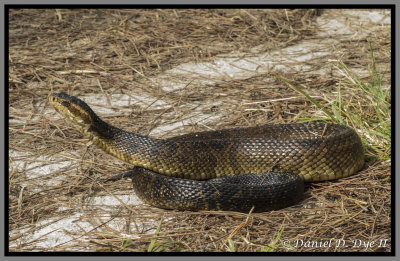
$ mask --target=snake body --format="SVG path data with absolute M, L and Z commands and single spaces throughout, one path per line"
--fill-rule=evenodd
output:
M 50 104 L 97 146 L 112 155 L 136 166 L 131 172 L 133 187 L 137 195 L 144 201 L 152 205 L 163 208 L 185 210 L 221 210 L 248 211 L 254 206 L 254 211 L 264 211 L 282 208 L 300 202 L 303 192 L 303 182 L 330 180 L 352 175 L 362 167 L 364 162 L 364 154 L 360 137 L 350 128 L 342 125 L 319 122 L 267 125 L 254 127 L 192 133 L 167 139 L 156 139 L 126 131 L 113 126 L 100 119 L 86 103 L 76 97 L 61 93 L 49 95 Z

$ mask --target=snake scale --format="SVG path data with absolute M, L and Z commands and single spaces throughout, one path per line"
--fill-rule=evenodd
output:
M 354 130 L 343 125 L 316 122 L 287 124 L 275 124 L 253 127 L 192 133 L 167 139 L 157 139 L 122 130 L 101 120 L 85 102 L 78 98 L 64 93 L 54 93 L 49 96 L 50 104 L 91 141 L 106 152 L 135 166 L 128 174 L 132 179 L 133 187 L 136 193 L 144 202 L 160 208 L 197 211 L 202 210 L 226 210 L 247 212 L 253 207 L 256 212 L 280 209 L 297 203 L 303 198 L 304 182 L 311 182 L 336 179 L 352 175 L 364 165 L 364 153 L 361 140 Z

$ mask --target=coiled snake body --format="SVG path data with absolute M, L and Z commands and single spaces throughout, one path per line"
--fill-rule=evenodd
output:
M 301 200 L 303 192 L 303 182 L 330 180 L 351 175 L 359 170 L 364 162 L 364 153 L 360 138 L 351 128 L 342 125 L 314 122 L 299 124 L 280 124 L 255 127 L 193 133 L 166 139 L 156 139 L 125 131 L 110 125 L 99 118 L 88 105 L 78 98 L 62 93 L 50 94 L 49 99 L 53 107 L 71 122 L 87 137 L 106 152 L 136 166 L 130 173 L 135 192 L 145 202 L 161 208 L 185 210 L 219 210 L 248 211 L 253 207 L 256 212 L 278 209 L 292 205 Z

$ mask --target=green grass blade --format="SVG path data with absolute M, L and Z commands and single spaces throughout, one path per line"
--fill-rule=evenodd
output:
M 284 230 L 284 227 L 282 226 L 279 232 L 278 233 L 278 234 L 272 243 L 266 247 L 262 249 L 261 248 L 261 252 L 274 252 L 278 247 L 282 246 L 282 244 L 276 245 L 279 240 L 281 237 Z
M 303 95 L 315 105 L 320 109 L 328 116 L 334 121 L 336 122 L 335 116 L 328 111 L 319 103 L 309 95 L 305 92 L 293 84 L 285 78 L 273 72 L 269 72 L 274 75 L 283 81 L 288 84 L 289 87 Z
M 151 241 L 147 251 L 149 252 L 153 252 L 154 251 L 154 247 L 157 240 L 158 240 L 158 236 L 161 229 L 163 218 L 162 216 L 159 223 L 159 224 L 154 235 L 154 237 Z

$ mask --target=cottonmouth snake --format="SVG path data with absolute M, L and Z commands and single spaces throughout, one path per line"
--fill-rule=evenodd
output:
M 51 105 L 95 144 L 106 152 L 135 166 L 129 173 L 132 179 L 133 187 L 137 195 L 145 202 L 161 208 L 185 210 L 229 210 L 247 212 L 253 207 L 256 212 L 278 209 L 292 205 L 301 200 L 303 193 L 303 182 L 330 180 L 351 175 L 358 171 L 364 163 L 364 153 L 360 138 L 351 128 L 342 125 L 314 122 L 299 124 L 281 124 L 194 133 L 166 139 L 156 139 L 122 130 L 101 120 L 86 103 L 76 97 L 61 93 L 49 95 Z

